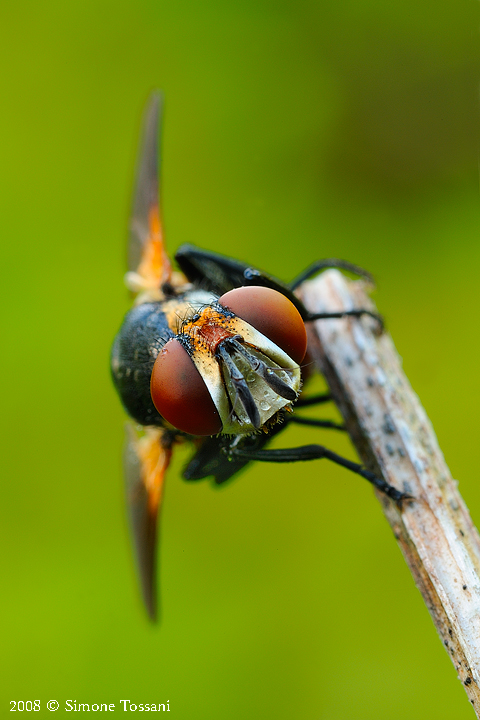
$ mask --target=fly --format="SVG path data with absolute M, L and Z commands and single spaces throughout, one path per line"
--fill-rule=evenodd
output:
M 127 285 L 136 296 L 133 308 L 128 312 L 113 345 L 111 359 L 112 377 L 123 405 L 131 419 L 127 427 L 127 440 L 124 460 L 128 511 L 144 603 L 152 620 L 156 615 L 156 543 L 158 518 L 165 477 L 176 443 L 190 442 L 195 450 L 182 475 L 187 481 L 213 477 L 216 483 L 225 483 L 250 461 L 289 462 L 326 458 L 362 476 L 397 502 L 406 496 L 361 466 L 317 444 L 289 449 L 266 450 L 269 440 L 292 422 L 344 429 L 329 421 L 302 418 L 295 413 L 299 407 L 330 401 L 328 393 L 308 398 L 302 396 L 302 365 L 308 348 L 305 323 L 320 319 L 369 315 L 381 323 L 381 319 L 364 308 L 340 313 L 310 314 L 294 291 L 302 282 L 327 267 L 338 267 L 369 278 L 367 272 L 345 261 L 330 259 L 316 262 L 288 285 L 248 264 L 188 245 L 182 245 L 174 256 L 180 271 L 175 271 L 164 247 L 159 198 L 159 155 L 158 138 L 162 107 L 162 95 L 153 93 L 145 115 L 131 219 Z

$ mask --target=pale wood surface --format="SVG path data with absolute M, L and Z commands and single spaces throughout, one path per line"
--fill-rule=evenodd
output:
M 480 538 L 446 464 L 430 422 L 403 372 L 400 358 L 388 333 L 378 334 L 378 325 L 371 318 L 316 321 L 310 328 L 309 341 L 316 364 L 324 375 L 362 461 L 368 469 L 383 477 L 388 483 L 412 495 L 414 499 L 398 507 L 382 493 L 376 493 L 447 651 L 476 713 L 480 716 Z M 302 285 L 301 294 L 307 308 L 313 312 L 331 312 L 361 308 L 375 309 L 361 282 L 350 281 L 336 270 L 331 270 Z

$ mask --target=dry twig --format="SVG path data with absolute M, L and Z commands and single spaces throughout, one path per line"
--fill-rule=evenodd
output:
M 402 509 L 380 492 L 376 493 L 440 635 L 478 717 L 480 712 L 480 538 L 446 464 L 427 416 L 403 372 L 400 359 L 388 333 L 376 334 L 375 320 L 365 316 L 361 321 L 351 318 L 317 321 L 309 339 L 315 361 L 326 379 L 352 439 L 365 466 L 395 487 L 412 495 L 414 500 L 404 501 Z M 360 282 L 349 281 L 336 270 L 331 270 L 302 286 L 302 298 L 311 312 L 333 312 L 358 308 L 374 309 Z

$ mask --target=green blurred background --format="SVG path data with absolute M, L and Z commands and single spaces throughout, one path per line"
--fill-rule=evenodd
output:
M 42 716 L 48 699 L 105 702 L 167 702 L 178 720 L 240 718 L 338 719 L 471 718 L 473 712 L 369 486 L 342 469 L 322 463 L 279 468 L 255 465 L 227 487 L 216 491 L 208 481 L 189 486 L 178 477 L 189 453 L 180 450 L 169 475 L 162 518 L 161 559 L 162 623 L 148 624 L 137 593 L 124 514 L 121 460 L 124 416 L 108 376 L 109 347 L 129 302 L 122 282 L 128 212 L 141 113 L 151 88 L 161 87 L 166 97 L 163 164 L 164 214 L 169 251 L 186 241 L 248 260 L 287 280 L 316 258 L 338 256 L 369 268 L 379 281 L 375 298 L 388 323 L 410 379 L 430 415 L 446 458 L 476 521 L 480 517 L 478 474 L 478 307 L 479 219 L 478 154 L 479 5 L 473 1 L 392 0 L 323 0 L 219 2 L 125 0 L 4 2 L 0 10 L 1 101 L 2 395 L 2 709 L 12 700 L 42 699 Z M 347 440 L 325 432 L 291 429 L 280 440 L 285 446 L 318 440 L 354 458 Z

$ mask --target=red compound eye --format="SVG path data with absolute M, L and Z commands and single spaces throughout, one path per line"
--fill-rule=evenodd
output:
M 187 352 L 177 339 L 170 339 L 156 358 L 151 377 L 151 394 L 154 405 L 160 414 L 177 429 L 193 435 L 215 435 L 222 429 L 222 425 L 219 414 L 204 382 L 201 376 Z
M 307 344 L 307 337 L 304 323 L 298 311 L 290 301 L 280 293 L 269 288 L 249 286 L 233 289 L 220 297 L 219 302 L 255 328 L 285 351 L 295 362 L 301 363 L 305 355 Z

